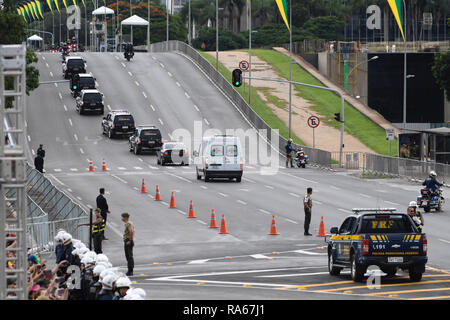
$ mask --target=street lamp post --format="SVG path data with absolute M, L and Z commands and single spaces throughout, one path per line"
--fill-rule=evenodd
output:
M 375 56 L 366 61 L 363 61 L 359 63 L 354 67 L 353 68 L 345 77 L 345 83 L 347 83 L 349 78 L 350 78 L 350 76 L 354 70 L 356 70 L 358 66 L 367 62 L 367 63 L 371 61 L 375 60 L 379 58 L 379 56 Z
M 191 47 L 191 41 L 192 37 L 191 32 L 191 0 L 189 0 L 188 5 L 188 26 L 189 30 L 188 35 L 188 43 Z
M 407 41 L 406 35 L 407 31 L 406 26 L 406 18 L 407 20 L 406 11 L 406 4 L 404 0 L 403 0 L 404 10 L 404 61 L 404 79 L 403 106 L 403 128 L 405 131 L 406 127 L 406 116 L 407 90 L 407 44 L 406 39 Z
M 218 14 L 219 10 L 218 5 L 218 0 L 216 0 L 216 70 L 218 70 L 218 65 L 219 57 L 218 59 L 219 53 L 218 55 L 219 43 L 219 23 Z
M 166 22 L 166 46 L 168 52 L 169 50 L 169 1 L 172 1 L 170 0 L 166 0 L 166 13 L 167 17 Z

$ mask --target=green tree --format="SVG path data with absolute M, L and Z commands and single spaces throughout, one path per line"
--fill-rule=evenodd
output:
M 315 38 L 329 40 L 333 40 L 340 39 L 341 35 L 344 25 L 343 21 L 334 16 L 327 16 L 323 17 L 318 17 L 309 19 L 303 26 L 304 30 L 309 33 Z
M 14 0 L 5 0 L 2 9 L 0 9 L 0 31 L 0 44 L 19 44 L 26 40 L 26 27 L 25 22 L 22 17 L 17 14 L 15 7 Z M 26 91 L 28 95 L 33 90 L 39 86 L 39 71 L 31 64 L 37 62 L 38 58 L 34 52 L 27 50 L 26 59 L 27 64 L 26 67 Z M 10 90 L 13 89 L 13 83 L 12 78 L 6 76 L 5 87 Z M 7 105 L 10 106 L 11 100 L 7 101 Z
M 446 97 L 449 102 L 450 100 L 450 51 L 449 51 L 435 55 L 434 65 L 432 67 L 432 71 L 433 75 L 436 79 L 438 84 L 446 93 Z

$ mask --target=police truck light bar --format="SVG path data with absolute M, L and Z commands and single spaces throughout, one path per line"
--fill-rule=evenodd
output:
M 394 212 L 398 210 L 395 208 L 353 208 L 352 211 L 356 214 L 360 212 L 376 212 L 374 213 L 381 212 Z

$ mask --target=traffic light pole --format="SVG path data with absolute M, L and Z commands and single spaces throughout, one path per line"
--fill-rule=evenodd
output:
M 252 77 L 242 76 L 242 78 L 249 79 L 278 82 L 283 83 L 287 83 L 319 89 L 330 91 L 335 93 L 340 96 L 341 102 L 341 111 L 340 120 L 341 124 L 340 133 L 340 141 L 339 166 L 342 167 L 343 165 L 342 161 L 343 159 L 344 136 L 344 97 L 340 91 L 331 88 L 302 83 L 294 81 L 285 80 L 279 79 L 266 78 Z

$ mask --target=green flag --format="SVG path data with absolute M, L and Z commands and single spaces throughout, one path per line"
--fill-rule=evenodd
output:
M 83 6 L 86 8 L 85 0 L 82 0 Z
M 29 11 L 30 11 L 33 18 L 33 20 L 37 20 L 37 18 L 33 9 L 33 7 L 32 3 L 27 3 L 27 5 L 29 9 Z
M 276 0 L 277 5 L 279 9 L 281 15 L 289 31 L 290 31 L 289 23 L 288 21 L 287 4 L 287 0 Z
M 41 18 L 44 18 L 42 5 L 40 1 L 39 0 L 35 0 L 36 8 L 38 13 Z
M 74 6 L 77 7 L 77 1 L 76 0 L 72 0 Z
M 46 0 L 48 6 L 52 13 L 53 14 L 52 4 L 52 0 Z
M 387 0 L 394 16 L 398 26 L 401 32 L 403 39 L 404 43 L 406 41 L 404 32 L 403 27 L 402 7 L 402 0 Z
M 64 5 L 67 11 L 67 0 L 62 0 Z

